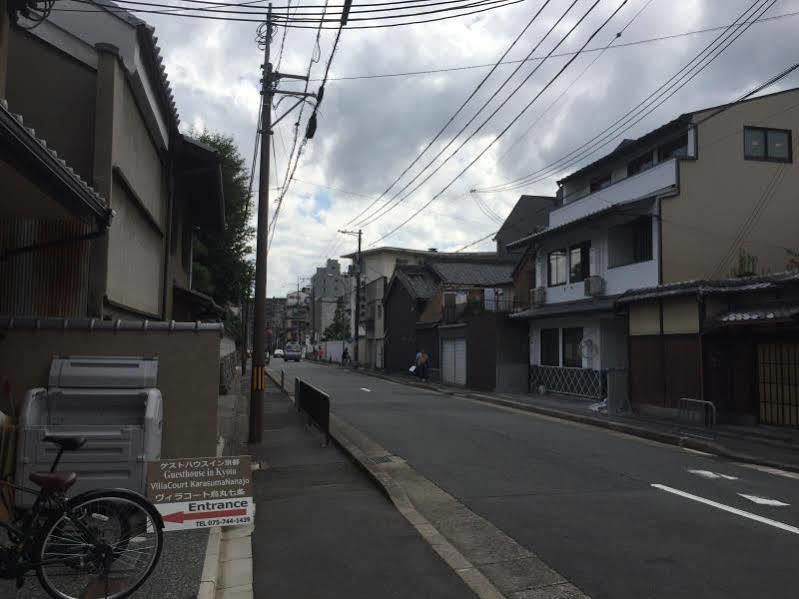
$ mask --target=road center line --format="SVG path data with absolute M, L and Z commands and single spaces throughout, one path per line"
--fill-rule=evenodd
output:
M 790 505 L 790 504 L 777 500 L 759 496 L 740 493 L 738 495 L 753 502 L 757 504 L 778 507 L 785 507 Z
M 360 389 L 365 392 L 371 392 L 371 390 L 367 388 L 363 387 L 360 388 Z
M 652 483 L 651 486 L 660 490 L 711 506 L 721 510 L 780 529 L 799 535 L 799 528 L 749 512 L 729 506 L 695 495 L 665 485 Z

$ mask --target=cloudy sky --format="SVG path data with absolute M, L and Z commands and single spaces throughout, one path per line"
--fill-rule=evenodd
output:
M 521 193 L 554 194 L 556 179 L 581 163 L 523 189 L 501 193 L 469 194 L 469 189 L 494 186 L 540 169 L 582 144 L 643 100 L 721 32 L 713 31 L 630 45 L 637 41 L 728 25 L 751 4 L 751 0 L 630 0 L 587 48 L 602 48 L 629 23 L 620 39 L 585 70 L 599 53 L 582 54 L 463 176 L 455 178 L 556 74 L 571 56 L 527 62 L 497 96 L 497 89 L 518 64 L 500 66 L 428 153 L 373 210 L 412 180 L 486 101 L 495 96 L 484 113 L 465 130 L 467 136 L 534 69 L 538 69 L 501 110 L 448 162 L 443 163 L 465 136 L 461 136 L 407 191 L 444 163 L 431 178 L 394 208 L 363 227 L 365 248 L 372 244 L 454 250 L 488 235 L 470 250 L 492 250 L 491 233 L 499 227 L 490 212 L 504 218 Z M 515 5 L 444 22 L 384 29 L 344 30 L 330 73 L 315 138 L 308 143 L 283 203 L 269 259 L 268 295 L 283 295 L 297 284 L 297 276 L 308 276 L 326 259 L 354 250 L 355 239 L 335 233 L 340 227 L 354 228 L 358 221 L 352 221 L 404 171 L 490 70 L 485 67 L 417 75 L 352 79 L 356 77 L 494 64 L 545 0 L 526 0 Z M 187 19 L 138 13 L 156 28 L 184 127 L 232 134 L 244 156 L 251 159 L 258 109 L 261 54 L 254 41 L 256 24 Z M 732 100 L 796 61 L 798 14 L 755 24 L 724 53 L 670 99 L 603 150 L 611 148 L 623 137 L 635 137 L 685 111 Z M 286 36 L 281 72 L 304 74 L 314 53 L 313 31 L 290 29 Z M 573 0 L 552 0 L 510 53 L 508 60 L 526 57 Z M 277 125 L 273 139 L 277 161 L 270 185 L 283 186 L 296 113 Z M 577 49 L 622 0 L 603 0 L 557 51 L 561 53 Z M 578 0 L 567 16 L 532 56 L 545 56 L 595 0 Z M 321 77 L 336 31 L 325 30 L 321 40 L 321 60 L 312 65 L 311 79 Z M 780 0 L 767 11 L 766 18 L 799 12 L 799 0 Z M 452 186 L 391 237 L 378 241 L 455 180 Z M 799 85 L 796 72 L 768 91 Z M 274 62 L 283 30 L 278 28 L 273 45 Z M 321 5 L 321 1 L 302 0 L 301 4 Z M 297 88 L 297 84 L 285 82 L 281 89 Z M 272 189 L 272 201 L 281 192 Z

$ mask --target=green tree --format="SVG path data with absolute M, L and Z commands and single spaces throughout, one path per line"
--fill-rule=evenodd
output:
M 324 336 L 325 340 L 348 340 L 350 332 L 349 321 L 344 305 L 343 296 L 338 299 L 333 321 L 324 332 Z
M 221 164 L 225 205 L 225 226 L 222 232 L 200 230 L 195 241 L 195 260 L 193 266 L 193 285 L 195 289 L 211 296 L 222 306 L 240 305 L 242 298 L 249 297 L 254 266 L 249 257 L 252 253 L 251 244 L 255 231 L 247 222 L 250 213 L 249 176 L 244 159 L 240 154 L 231 136 L 205 131 L 196 138 L 215 149 L 221 158 Z

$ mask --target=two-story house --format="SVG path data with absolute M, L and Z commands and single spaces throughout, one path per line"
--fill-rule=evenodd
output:
M 531 386 L 597 398 L 605 396 L 606 374 L 609 369 L 627 369 L 631 361 L 640 357 L 638 336 L 628 335 L 627 317 L 618 315 L 613 302 L 625 291 L 694 279 L 726 277 L 740 249 L 756 257 L 758 270 L 784 271 L 788 258 L 785 249 L 797 246 L 799 211 L 796 195 L 799 173 L 793 158 L 799 112 L 799 90 L 792 89 L 731 104 L 689 112 L 636 139 L 623 141 L 610 153 L 558 181 L 558 207 L 550 213 L 548 227 L 509 244 L 510 248 L 526 247 L 516 275 L 530 280 L 530 307 L 511 318 L 530 320 Z M 696 335 L 697 331 L 676 304 L 660 311 L 660 332 Z M 660 400 L 671 406 L 676 400 L 670 396 Z
M 211 299 L 191 289 L 193 232 L 199 227 L 218 229 L 225 225 L 220 159 L 214 150 L 178 132 L 179 119 L 153 28 L 121 9 L 111 12 L 99 6 L 92 12 L 53 11 L 47 19 L 31 30 L 9 23 L 5 10 L 0 19 L 5 21 L 0 57 L 4 117 L 14 113 L 25 128 L 25 143 L 35 140 L 29 151 L 40 155 L 55 175 L 67 170 L 68 177 L 91 185 L 104 210 L 115 215 L 109 227 L 56 210 L 20 211 L 3 216 L 0 226 L 0 249 L 15 254 L 0 264 L 3 279 L 14 289 L 15 298 L 4 293 L 0 299 L 0 313 L 18 315 L 177 320 L 219 319 L 219 308 Z M 28 194 L 17 193 L 12 183 L 3 185 L 2 196 L 20 204 Z M 64 2 L 58 6 L 80 8 L 80 3 Z M 37 176 L 31 182 L 41 186 L 46 178 Z
M 360 289 L 356 290 L 357 276 L 350 276 L 351 287 L 349 295 L 349 307 L 353 316 L 356 310 L 356 292 L 360 294 L 360 329 L 357 336 L 359 341 L 358 358 L 362 364 L 379 369 L 385 368 L 384 351 L 385 324 L 383 306 L 385 289 L 397 266 L 424 264 L 431 259 L 444 260 L 451 256 L 458 258 L 465 256 L 492 257 L 493 253 L 478 252 L 466 253 L 451 253 L 439 252 L 434 249 L 420 250 L 392 247 L 381 247 L 361 252 L 360 276 Z M 342 257 L 353 261 L 353 274 L 358 265 L 358 253 L 352 253 Z M 351 336 L 356 339 L 355 319 L 351 318 Z

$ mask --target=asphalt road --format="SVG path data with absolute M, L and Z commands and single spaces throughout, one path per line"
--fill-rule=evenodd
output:
M 541 558 L 593 598 L 636 599 L 678 597 L 795 599 L 799 594 L 799 477 L 758 470 L 710 456 L 601 429 L 457 398 L 332 367 L 303 362 L 299 364 L 272 363 L 272 367 L 303 378 L 330 393 L 334 412 L 396 455 Z

